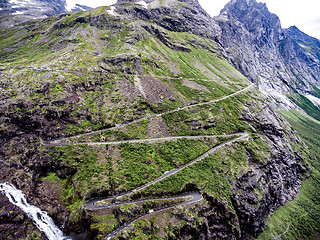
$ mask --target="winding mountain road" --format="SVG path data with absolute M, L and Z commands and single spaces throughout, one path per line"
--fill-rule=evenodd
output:
M 81 134 L 79 134 L 75 136 L 68 137 L 54 140 L 45 142 L 44 145 L 60 145 L 63 140 L 67 140 L 80 137 L 93 135 L 104 132 L 104 131 L 111 130 L 119 128 L 143 121 L 154 117 L 160 117 L 164 115 L 172 113 L 194 107 L 201 106 L 218 102 L 247 91 L 253 87 L 255 87 L 253 83 L 243 89 L 233 93 L 225 96 L 221 98 L 206 102 L 203 102 L 186 106 L 184 107 L 180 107 L 176 109 L 165 112 L 158 114 L 153 115 L 138 119 L 134 121 L 130 122 L 126 124 L 118 124 L 115 126 L 108 128 L 90 132 Z M 114 144 L 120 144 L 118 143 L 120 142 L 116 143 Z M 109 144 L 111 144 L 110 141 Z M 88 144 L 90 143 L 85 143 Z
M 151 212 L 138 217 L 125 224 L 117 229 L 105 238 L 105 240 L 109 240 L 113 238 L 123 230 L 131 224 L 136 221 L 147 215 L 174 207 L 179 206 L 195 203 L 202 200 L 201 194 L 194 192 L 182 195 L 169 198 L 146 199 L 128 202 L 111 204 L 103 205 L 97 204 L 98 202 L 111 200 L 116 198 L 130 195 L 140 191 L 165 179 L 177 173 L 203 159 L 213 152 L 221 148 L 226 145 L 231 144 L 236 141 L 243 140 L 250 136 L 245 132 L 241 132 L 243 133 L 238 133 L 226 135 L 220 135 L 223 136 L 235 136 L 240 135 L 237 138 L 230 140 L 215 147 L 211 149 L 194 160 L 185 165 L 181 166 L 180 168 L 174 169 L 166 173 L 162 176 L 146 184 L 131 191 L 105 198 L 92 199 L 86 203 L 85 209 L 90 210 L 94 210 L 113 207 L 116 206 L 120 206 L 126 204 L 135 203 L 153 200 L 173 200 L 178 199 L 184 197 L 192 197 L 192 199 L 181 203 L 164 208 L 155 210 Z
M 202 200 L 202 195 L 198 193 L 194 192 L 168 198 L 145 199 L 128 202 L 102 205 L 96 203 L 109 200 L 111 200 L 120 197 L 131 195 L 159 182 L 206 158 L 211 153 L 227 145 L 238 141 L 247 139 L 249 136 L 246 132 L 242 132 L 230 134 L 222 135 L 200 136 L 183 136 L 171 137 L 155 138 L 135 140 L 131 140 L 107 142 L 63 142 L 63 140 L 100 133 L 107 130 L 121 127 L 121 124 L 110 128 L 79 135 L 51 141 L 43 143 L 46 146 L 55 146 L 78 145 L 114 145 L 124 143 L 138 143 L 150 141 L 156 141 L 171 140 L 185 138 L 206 138 L 229 137 L 239 136 L 235 138 L 212 148 L 192 161 L 178 168 L 165 173 L 164 175 L 144 185 L 130 191 L 105 198 L 90 199 L 86 204 L 85 208 L 90 211 L 124 205 L 124 204 L 135 203 L 154 200 L 173 200 L 183 198 L 187 198 L 184 202 L 164 208 L 153 210 L 128 222 L 117 229 L 105 238 L 105 240 L 109 240 L 113 238 L 123 230 L 134 222 L 142 218 L 147 215 L 162 211 L 176 206 L 180 206 L 198 202 Z M 226 96 L 209 102 L 204 102 L 187 106 L 155 115 L 150 116 L 136 120 L 125 125 L 134 123 L 154 117 L 160 117 L 164 115 L 197 106 L 214 103 L 223 100 L 241 93 L 250 89 L 255 84 L 251 84 L 250 86 Z
M 210 154 L 226 145 L 230 144 L 236 141 L 243 140 L 249 137 L 249 135 L 245 132 L 241 132 L 243 133 L 238 133 L 226 135 L 220 135 L 223 136 L 235 136 L 239 135 L 240 136 L 236 138 L 228 141 L 212 148 L 192 161 L 180 167 L 167 172 L 162 176 L 146 184 L 131 191 L 105 198 L 101 198 L 93 200 L 91 200 L 87 203 L 90 203 L 90 207 L 92 204 L 92 202 L 104 201 L 105 200 L 113 199 L 117 197 L 123 197 L 142 190 L 169 177 L 194 164 L 197 162 L 202 160 Z M 126 142 L 128 141 L 124 141 L 122 142 Z M 187 138 L 189 137 L 184 137 Z
M 187 198 L 188 203 L 189 201 L 195 202 L 199 201 L 202 199 L 202 195 L 196 192 L 188 192 L 190 193 L 185 193 L 177 196 L 171 197 L 161 198 L 143 199 L 132 201 L 129 202 L 132 204 L 150 201 L 170 200 L 174 200 L 180 198 Z M 114 195 L 113 197 L 109 197 L 111 198 L 96 200 L 98 199 L 92 199 L 86 203 L 86 209 L 89 210 L 95 210 L 104 209 L 108 207 L 120 206 L 128 204 L 128 202 L 124 202 L 112 203 L 111 204 L 105 203 L 104 205 L 103 201 L 112 200 L 114 200 Z
M 175 197 L 158 199 L 149 199 L 141 200 L 140 202 L 152 200 L 174 200 L 180 198 L 190 198 L 191 196 L 191 199 L 181 203 L 167 207 L 159 209 L 154 209 L 153 211 L 135 218 L 130 221 L 126 223 L 110 234 L 106 237 L 105 236 L 105 240 L 110 240 L 113 238 L 123 230 L 134 222 L 141 219 L 147 215 L 148 215 L 161 212 L 171 208 L 183 205 L 190 204 L 198 202 L 202 200 L 202 195 L 196 192 L 189 192 L 191 193 L 187 193 Z M 129 204 L 127 203 L 122 203 L 124 204 L 120 204 L 120 205 Z M 136 203 L 134 202 L 129 202 L 132 203 Z
M 159 141 L 174 140 L 186 138 L 190 139 L 211 138 L 219 138 L 219 137 L 223 138 L 228 137 L 232 137 L 242 133 L 235 133 L 235 134 L 215 135 L 209 135 L 189 136 L 174 136 L 170 137 L 152 138 L 141 139 L 127 140 L 114 141 L 96 142 L 57 142 L 57 140 L 55 140 L 51 142 L 44 143 L 45 146 L 59 146 L 78 145 L 86 145 L 90 146 L 95 145 L 118 145 L 122 143 L 137 143 L 150 142 Z

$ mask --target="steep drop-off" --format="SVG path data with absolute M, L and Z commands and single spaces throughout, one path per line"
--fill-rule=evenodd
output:
M 29 202 L 48 212 L 65 233 L 77 239 L 102 239 L 120 226 L 144 213 L 163 205 L 156 201 L 142 206 L 130 204 L 113 209 L 93 211 L 85 209 L 85 203 L 93 197 L 107 197 L 133 190 L 159 177 L 192 161 L 214 147 L 229 141 L 229 137 L 204 138 L 195 139 L 190 137 L 248 133 L 248 138 L 239 140 L 220 148 L 202 160 L 159 182 L 130 196 L 127 200 L 179 195 L 192 190 L 202 194 L 203 200 L 197 203 L 169 209 L 158 214 L 150 214 L 130 225 L 125 232 L 118 233 L 117 239 L 132 239 L 137 236 L 155 239 L 252 239 L 264 230 L 266 216 L 297 195 L 303 179 L 309 176 L 308 153 L 304 144 L 295 134 L 291 127 L 273 108 L 257 89 L 250 87 L 251 82 L 229 63 L 223 43 L 228 33 L 224 33 L 216 22 L 208 16 L 196 1 L 156 1 L 141 4 L 136 1 L 119 1 L 115 6 L 98 8 L 86 12 L 70 13 L 24 23 L 10 29 L 0 30 L 1 63 L 0 110 L 0 160 L 2 164 L 0 171 L 0 181 L 11 182 L 25 193 Z M 131 143 L 126 140 L 166 137 L 185 136 L 181 139 Z M 106 141 L 123 141 L 116 145 L 98 144 Z M 16 223 L 18 229 L 25 229 L 26 220 Z M 17 230 L 24 239 L 28 231 Z M 0 238 L 7 238 L 7 231 L 2 231 Z M 83 142 L 83 145 L 69 145 L 73 142 Z M 57 139 L 56 145 L 48 144 Z M 243 74 L 252 73 L 241 70 Z
M 319 87 L 319 82 L 320 60 L 317 51 L 310 51 L 298 41 L 290 31 L 282 29 L 280 19 L 274 14 L 270 13 L 265 4 L 256 2 L 256 0 L 236 0 L 228 3 L 216 19 L 222 30 L 222 42 L 230 59 L 235 67 L 252 81 L 255 82 L 264 95 L 269 96 L 280 102 L 285 107 L 293 107 L 292 103 L 286 98 L 286 94 L 290 92 L 298 92 L 301 94 L 309 93 L 316 97 L 314 87 Z

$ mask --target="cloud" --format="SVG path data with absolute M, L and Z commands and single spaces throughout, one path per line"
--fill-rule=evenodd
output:
M 308 34 L 309 35 L 316 38 L 320 39 L 320 18 L 319 18 L 312 20 L 306 23 L 301 24 L 301 30 Z

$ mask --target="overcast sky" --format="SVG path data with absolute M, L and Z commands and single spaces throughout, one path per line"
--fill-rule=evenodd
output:
M 304 32 L 311 36 L 316 37 L 320 40 L 320 0 L 256 0 L 259 2 L 265 2 L 271 12 L 278 15 L 282 23 L 282 27 L 287 28 L 294 25 Z M 230 1 L 228 0 L 198 0 L 202 6 L 211 16 L 215 16 L 219 14 L 220 10 Z M 114 4 L 117 0 L 93 0 L 89 2 L 86 0 L 67 0 L 67 2 L 75 2 L 92 7 L 96 7 L 104 5 L 109 5 Z

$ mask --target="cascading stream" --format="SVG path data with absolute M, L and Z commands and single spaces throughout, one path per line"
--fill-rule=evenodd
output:
M 28 204 L 26 199 L 22 192 L 10 184 L 6 183 L 0 183 L 0 191 L 4 193 L 11 203 L 18 207 L 28 215 L 28 217 L 32 218 L 38 228 L 46 235 L 49 240 L 67 240 L 71 238 L 63 236 L 63 232 L 55 225 L 52 219 L 48 214 L 37 207 L 32 205 Z

